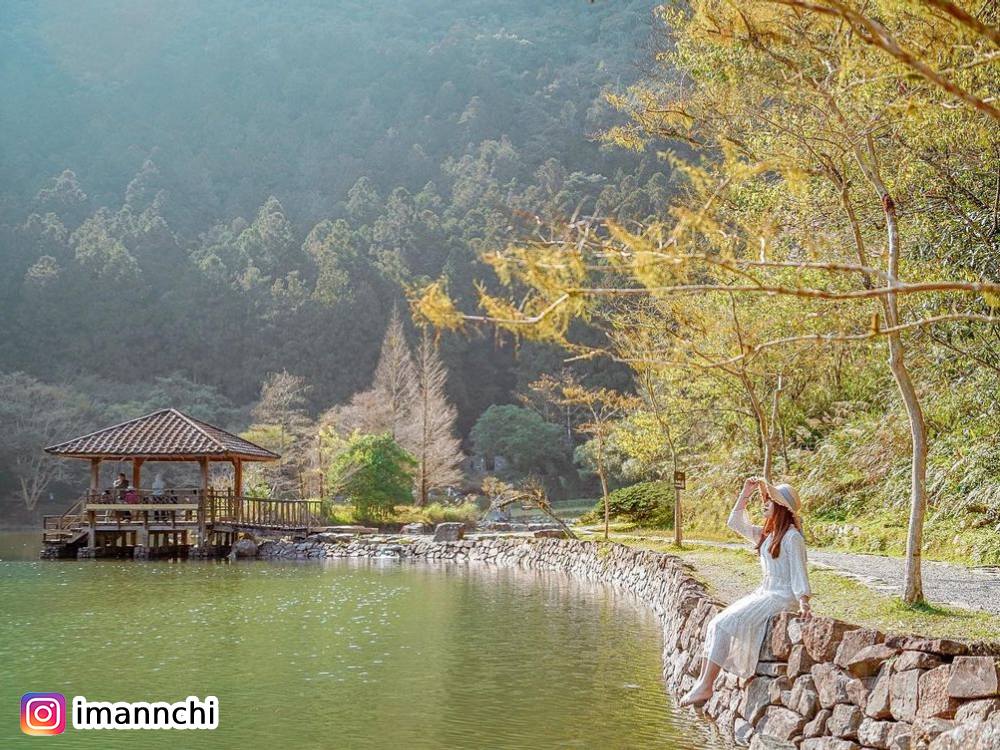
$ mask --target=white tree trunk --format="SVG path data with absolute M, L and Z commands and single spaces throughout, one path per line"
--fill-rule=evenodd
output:
M 899 333 L 889 334 L 889 366 L 901 395 L 908 416 L 912 445 L 910 510 L 904 573 L 904 601 L 912 605 L 923 601 L 921 566 L 922 536 L 926 505 L 926 481 L 927 431 L 920 401 L 905 361 L 903 344 Z M 891 288 L 898 286 L 898 275 L 901 250 L 895 202 L 880 177 L 873 140 L 869 134 L 867 143 L 870 162 L 859 157 L 859 162 L 880 198 L 886 222 L 888 251 L 887 286 Z M 897 293 L 891 292 L 882 299 L 888 327 L 896 327 L 899 323 Z

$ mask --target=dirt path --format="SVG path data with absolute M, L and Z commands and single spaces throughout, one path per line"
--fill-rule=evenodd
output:
M 924 594 L 929 602 L 1000 615 L 1000 567 L 968 567 L 957 564 L 928 561 L 922 563 Z M 813 549 L 808 549 L 808 557 L 811 564 L 832 569 L 877 591 L 900 596 L 902 592 L 904 560 L 900 558 L 869 554 Z M 686 539 L 686 543 L 738 549 L 748 547 L 744 544 L 692 539 Z M 670 543 L 670 538 L 650 536 L 638 536 L 625 533 L 611 533 L 612 538 L 628 538 Z M 725 598 L 727 591 L 718 592 Z

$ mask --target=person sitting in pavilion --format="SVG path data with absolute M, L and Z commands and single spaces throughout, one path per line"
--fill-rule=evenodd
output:
M 118 502 L 123 502 L 125 493 L 129 485 L 129 483 L 124 472 L 120 472 L 114 482 L 113 487 L 115 491 L 115 495 Z

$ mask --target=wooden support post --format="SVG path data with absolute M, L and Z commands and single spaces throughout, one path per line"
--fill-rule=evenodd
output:
M 233 523 L 239 524 L 242 520 L 243 498 L 243 479 L 242 460 L 238 458 L 233 460 L 234 473 L 233 490 L 234 497 L 233 504 Z
M 100 472 L 101 458 L 91 458 L 90 477 L 90 492 L 91 496 L 96 496 L 100 494 Z
M 141 469 L 144 459 L 140 458 L 132 458 L 132 486 L 138 490 L 141 485 Z
M 208 499 L 209 467 L 207 458 L 200 458 L 199 462 L 201 470 L 201 489 L 199 507 L 199 545 L 207 545 L 207 515 L 206 515 Z
M 241 498 L 243 495 L 243 479 L 242 460 L 238 458 L 233 460 L 234 472 L 234 481 L 233 485 L 234 489 L 234 493 L 237 498 Z

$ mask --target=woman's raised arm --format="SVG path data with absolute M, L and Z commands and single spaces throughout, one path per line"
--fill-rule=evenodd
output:
M 746 511 L 746 503 L 757 485 L 753 479 L 747 479 L 727 520 L 727 526 L 756 545 L 762 532 L 762 527 L 752 524 Z

